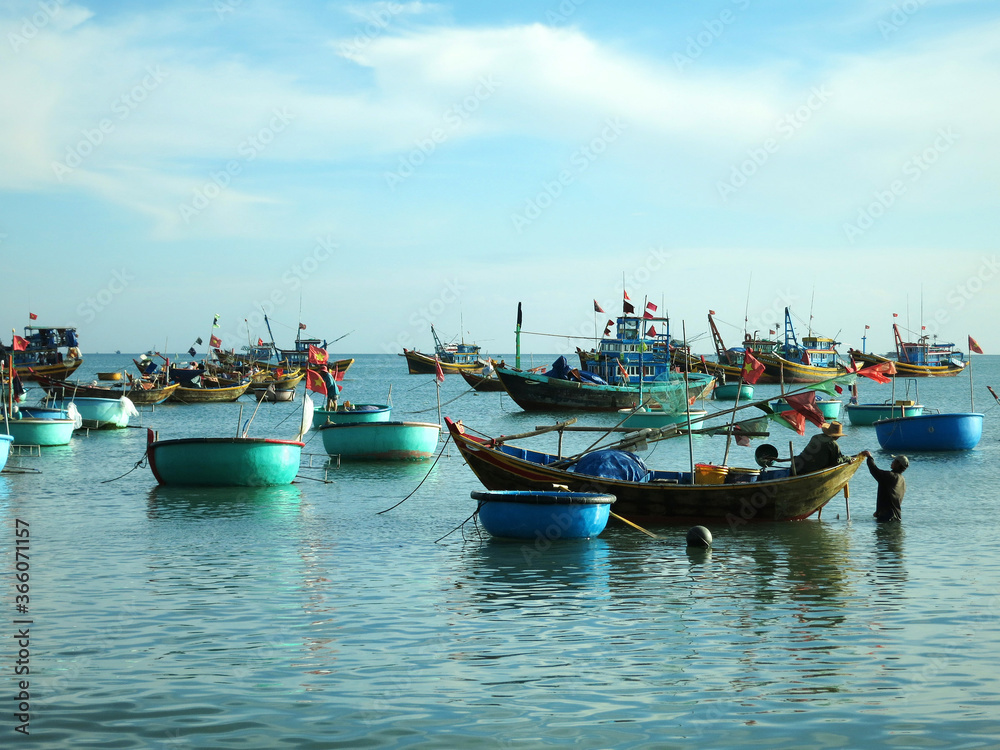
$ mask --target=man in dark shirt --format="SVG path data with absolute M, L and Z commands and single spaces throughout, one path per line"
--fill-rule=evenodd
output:
M 892 522 L 901 520 L 901 505 L 906 487 L 906 482 L 902 475 L 908 467 L 909 462 L 906 456 L 895 456 L 888 471 L 880 469 L 876 466 L 870 451 L 862 451 L 859 455 L 866 457 L 869 471 L 878 484 L 876 506 L 874 516 L 878 522 Z
M 843 455 L 837 441 L 844 434 L 841 423 L 835 421 L 824 425 L 821 429 L 821 433 L 813 436 L 803 450 L 794 460 L 795 475 L 810 473 L 851 461 L 849 457 Z

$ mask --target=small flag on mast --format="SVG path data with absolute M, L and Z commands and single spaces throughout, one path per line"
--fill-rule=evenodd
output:
M 968 343 L 970 351 L 980 354 L 983 354 L 983 351 L 980 346 L 974 338 L 970 335 L 968 338 Z
M 29 312 L 29 319 L 32 320 L 37 320 L 37 315 L 33 313 Z
M 596 312 L 603 313 L 605 312 L 598 303 L 596 299 L 594 301 L 594 311 Z

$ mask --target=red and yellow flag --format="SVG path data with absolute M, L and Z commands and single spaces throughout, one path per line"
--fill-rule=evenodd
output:
M 976 353 L 983 354 L 983 351 L 974 338 L 970 335 L 968 338 L 968 343 L 970 351 Z

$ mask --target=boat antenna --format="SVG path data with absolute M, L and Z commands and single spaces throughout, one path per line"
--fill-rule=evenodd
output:
M 748 284 L 748 288 L 745 306 L 744 331 L 744 340 L 745 342 L 748 331 L 748 315 L 750 294 L 750 290 L 752 282 L 752 270 L 749 275 Z
M 515 369 L 521 369 L 521 357 L 520 338 L 522 323 L 522 306 L 521 302 L 518 302 L 515 336 Z

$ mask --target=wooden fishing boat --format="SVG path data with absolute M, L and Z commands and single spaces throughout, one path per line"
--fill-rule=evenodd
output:
M 894 402 L 855 404 L 849 404 L 845 407 L 850 423 L 855 426 L 873 426 L 877 421 L 901 417 L 919 416 L 923 413 L 924 405 L 916 404 L 910 400 L 898 400 Z
M 784 383 L 814 383 L 847 374 L 848 370 L 839 361 L 835 346 L 837 342 L 830 338 L 814 336 L 804 336 L 800 345 L 795 337 L 786 307 L 786 344 L 781 348 L 780 353 L 754 353 L 754 357 L 765 366 L 765 375 L 773 380 Z
M 416 422 L 386 421 L 377 422 L 327 423 L 316 427 L 322 438 L 324 448 L 328 454 L 338 456 L 344 460 L 419 460 L 433 457 L 436 450 L 441 428 L 439 424 Z
M 605 529 L 610 513 L 610 505 L 616 501 L 613 495 L 585 492 L 538 491 L 473 491 L 470 496 L 478 501 L 477 514 L 486 531 L 494 537 L 512 539 L 544 539 L 550 541 L 558 539 L 580 539 L 598 536 Z
M 14 438 L 8 434 L 0 434 L 0 472 L 2 472 L 5 467 L 9 457 L 11 445 L 13 444 Z
M 391 406 L 382 404 L 354 404 L 348 401 L 338 405 L 336 409 L 314 409 L 312 423 L 315 428 L 328 423 L 339 424 L 345 424 L 363 422 L 384 422 L 390 420 Z
M 491 368 L 488 375 L 462 369 L 460 373 L 470 387 L 479 392 L 503 392 L 505 389 L 502 383 Z
M 877 439 L 883 449 L 889 451 L 951 451 L 970 450 L 976 447 L 982 435 L 983 420 L 984 414 L 970 412 L 968 413 L 937 413 L 898 417 L 878 421 L 874 423 Z
M 50 397 L 59 398 L 70 398 L 77 396 L 99 398 L 119 398 L 125 395 L 134 405 L 155 405 L 165 402 L 179 386 L 178 384 L 159 385 L 153 382 L 133 379 L 131 375 L 119 385 L 109 385 L 87 384 L 38 376 L 37 381 Z
M 119 371 L 115 371 L 113 372 L 98 372 L 96 377 L 100 380 L 105 381 L 122 381 L 122 373 Z
M 892 324 L 896 349 L 894 358 L 887 357 L 852 349 L 848 351 L 852 358 L 866 366 L 892 361 L 895 371 L 886 374 L 893 377 L 951 377 L 963 372 L 967 364 L 961 351 L 956 351 L 954 343 L 944 343 L 932 342 L 929 336 L 925 335 L 918 338 L 917 342 L 904 342 L 897 324 Z
M 22 380 L 33 381 L 39 376 L 64 379 L 68 377 L 82 365 L 83 358 L 80 352 L 77 333 L 74 327 L 25 326 L 23 339 L 26 343 L 26 348 L 22 350 L 12 350 L 13 363 L 17 373 Z
M 290 484 L 299 472 L 303 443 L 299 441 L 242 437 L 205 437 L 159 440 L 153 430 L 147 430 L 147 455 L 150 468 L 158 483 L 165 485 L 257 487 Z
M 409 374 L 435 374 L 439 365 L 443 374 L 453 374 L 465 371 L 474 372 L 482 370 L 488 363 L 480 357 L 481 346 L 473 344 L 466 344 L 464 340 L 460 343 L 446 344 L 442 343 L 432 324 L 431 331 L 434 342 L 434 355 L 423 354 L 417 351 L 404 348 L 402 354 L 406 359 Z
M 641 385 L 611 385 L 585 381 L 578 373 L 578 379 L 567 379 L 543 373 L 529 372 L 497 366 L 496 373 L 510 396 L 525 411 L 579 410 L 590 411 L 617 411 L 623 409 L 634 409 L 651 397 L 668 400 L 675 396 L 683 400 L 686 387 L 688 403 L 706 393 L 714 384 L 714 379 L 710 376 L 698 373 L 688 374 L 685 386 L 685 375 L 678 373 L 665 373 L 663 379 Z M 555 367 L 548 372 L 560 371 L 566 368 Z
M 305 377 L 306 373 L 305 369 L 297 368 L 292 372 L 278 376 L 268 371 L 260 377 L 252 378 L 246 393 L 258 400 L 265 399 L 272 402 L 281 401 L 293 401 L 295 389 Z
M 607 493 L 616 497 L 615 512 L 632 521 L 649 524 L 684 523 L 727 523 L 731 528 L 748 522 L 800 520 L 811 516 L 845 488 L 863 460 L 859 456 L 847 463 L 804 475 L 788 476 L 788 469 L 762 471 L 755 481 L 695 485 L 689 472 L 653 471 L 635 480 L 591 476 L 573 470 L 575 460 L 504 444 L 501 439 L 487 439 L 467 435 L 462 423 L 446 418 L 445 422 L 452 438 L 471 469 L 488 490 L 548 491 L 559 485 L 570 491 Z
M 714 310 L 708 312 L 708 322 L 715 350 L 715 360 L 708 360 L 703 356 L 698 357 L 691 354 L 690 350 L 682 347 L 675 347 L 672 351 L 672 360 L 676 368 L 682 371 L 706 373 L 716 378 L 719 384 L 731 384 L 735 386 L 741 379 L 744 356 L 746 351 L 752 351 L 756 357 L 758 353 L 774 353 L 779 345 L 776 340 L 760 338 L 757 334 L 745 333 L 742 345 L 729 348 L 726 347 L 714 319 Z M 765 372 L 761 374 L 756 382 L 760 384 L 773 384 L 781 382 L 778 378 L 770 376 Z M 740 401 L 745 400 L 741 394 Z
M 249 381 L 239 385 L 213 388 L 179 386 L 170 397 L 170 402 L 187 404 L 231 402 L 236 400 L 246 392 L 249 387 Z

